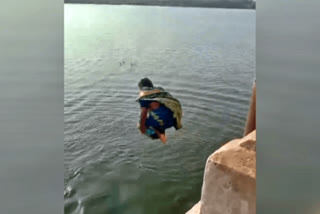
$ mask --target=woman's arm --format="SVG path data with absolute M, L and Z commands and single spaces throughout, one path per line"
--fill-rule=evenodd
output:
M 146 107 L 142 107 L 141 109 L 140 118 L 140 130 L 142 134 L 145 134 L 146 128 L 145 124 L 147 117 L 148 109 Z

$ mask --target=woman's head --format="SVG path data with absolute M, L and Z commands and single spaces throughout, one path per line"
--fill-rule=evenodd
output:
M 151 80 L 147 78 L 143 78 L 143 80 L 142 78 L 138 84 L 140 90 L 142 90 L 142 88 L 153 88 L 153 84 Z

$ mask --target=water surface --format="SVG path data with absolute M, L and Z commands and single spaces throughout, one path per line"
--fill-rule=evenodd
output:
M 249 102 L 252 83 L 255 77 L 255 10 L 241 10 L 157 7 L 137 6 L 83 5 L 67 5 L 65 7 L 65 87 L 64 110 L 65 120 L 65 213 L 112 213 L 131 214 L 184 213 L 200 199 L 203 172 L 206 158 L 224 142 L 241 136 L 245 122 Z M 156 86 L 162 86 L 182 102 L 184 128 L 176 132 L 172 129 L 167 131 L 168 144 L 164 145 L 139 134 L 136 125 L 138 118 L 139 106 L 134 101 L 138 94 L 137 82 L 144 77 L 149 77 Z

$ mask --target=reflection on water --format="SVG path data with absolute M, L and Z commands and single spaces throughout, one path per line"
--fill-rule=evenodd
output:
M 204 166 L 207 157 L 223 143 L 242 134 L 255 70 L 255 11 L 244 10 L 123 6 L 93 5 L 65 5 L 65 161 L 65 213 L 128 213 L 132 214 L 151 213 L 183 213 L 199 200 Z M 163 87 L 180 100 L 183 110 L 183 129 L 176 132 L 173 128 L 167 131 L 168 144 L 164 145 L 139 134 L 136 125 L 138 120 L 139 106 L 134 101 L 138 94 L 137 82 L 144 77 L 149 77 L 155 85 Z

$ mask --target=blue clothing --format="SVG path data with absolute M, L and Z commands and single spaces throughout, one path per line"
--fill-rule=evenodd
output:
M 147 100 L 139 100 L 139 102 L 142 109 L 142 107 L 149 108 L 150 103 L 154 102 L 153 101 Z
M 149 111 L 149 116 L 146 121 L 145 125 L 148 127 L 152 127 L 160 131 L 161 133 L 161 131 L 171 127 L 174 126 L 175 122 L 175 120 L 173 116 L 173 112 L 168 108 L 161 104 L 159 108 L 155 109 L 156 110 Z M 145 107 L 149 109 L 149 104 L 155 101 L 140 100 L 140 103 L 141 107 Z
M 146 130 L 146 135 L 153 139 L 158 139 L 159 137 L 153 128 L 149 128 L 147 129 Z

